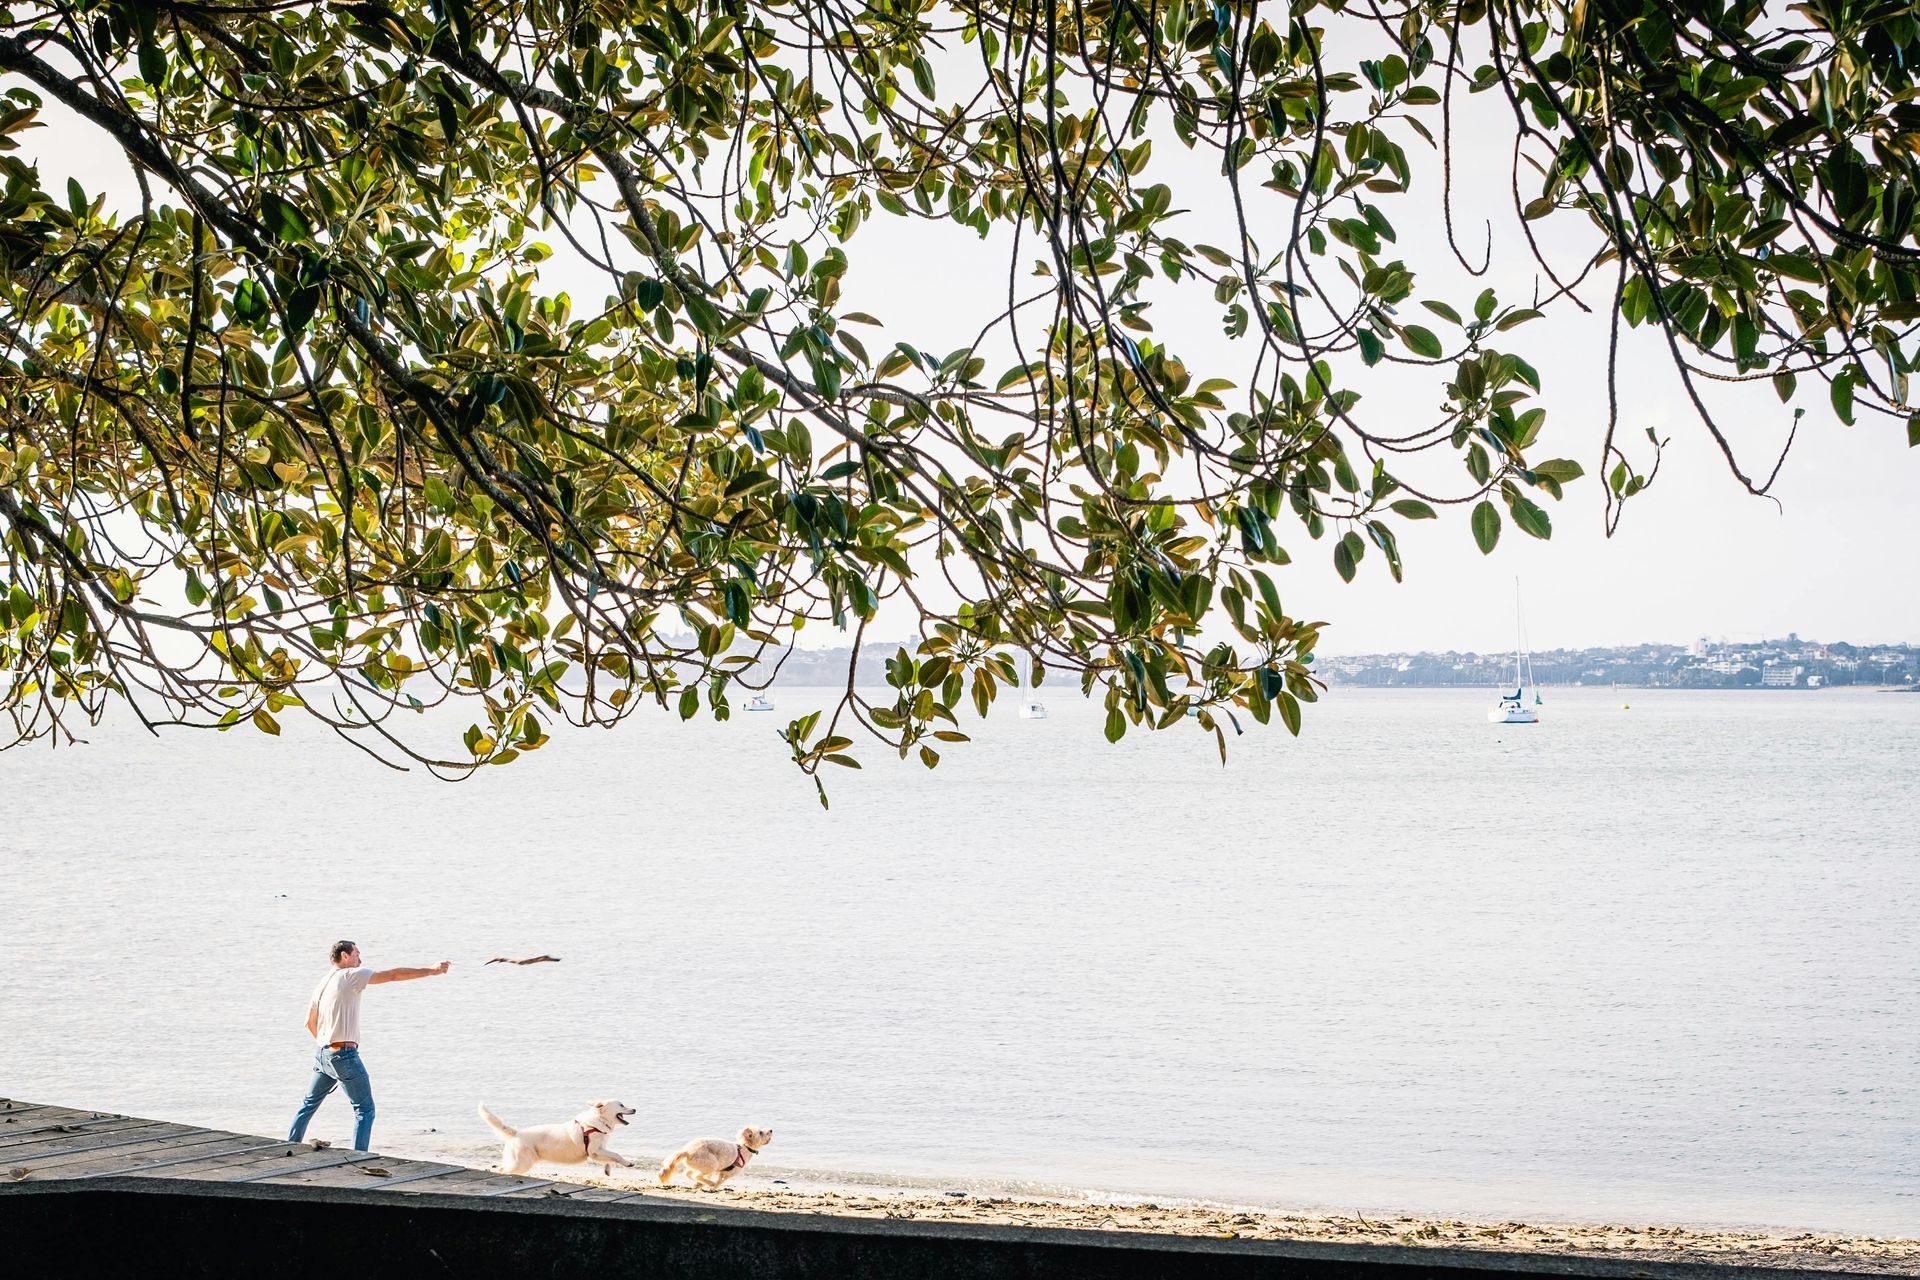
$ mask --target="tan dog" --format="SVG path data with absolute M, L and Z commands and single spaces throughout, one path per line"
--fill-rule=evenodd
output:
M 737 1172 L 745 1168 L 750 1158 L 771 1141 L 773 1130 L 748 1128 L 741 1129 L 738 1142 L 715 1139 L 698 1139 L 690 1142 L 663 1163 L 657 1179 L 663 1184 L 668 1183 L 683 1168 L 702 1189 L 718 1189 Z
M 618 1101 L 608 1100 L 593 1103 L 564 1124 L 532 1126 L 517 1130 L 504 1124 L 482 1104 L 477 1108 L 480 1116 L 494 1132 L 504 1139 L 501 1161 L 502 1172 L 522 1175 L 539 1160 L 559 1164 L 601 1164 L 603 1173 L 609 1173 L 611 1163 L 631 1168 L 632 1162 L 605 1147 L 616 1125 L 624 1125 L 635 1110 Z

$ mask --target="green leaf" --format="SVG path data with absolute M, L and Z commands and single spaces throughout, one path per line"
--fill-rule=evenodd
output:
M 823 398 L 831 400 L 838 396 L 841 388 L 841 372 L 837 361 L 830 355 L 824 356 L 809 356 L 809 363 L 818 391 Z
M 1551 537 L 1551 526 L 1548 514 L 1541 508 L 1523 496 L 1516 495 L 1509 501 L 1509 507 L 1515 523 L 1529 535 L 1543 540 Z
M 1497 510 L 1490 500 L 1482 500 L 1473 509 L 1471 521 L 1474 538 L 1483 554 L 1490 554 L 1499 540 L 1501 521 Z
M 240 281 L 235 290 L 231 306 L 234 315 L 241 323 L 256 327 L 271 316 L 271 303 L 266 290 L 255 280 L 248 278 Z
M 1405 518 L 1415 520 L 1436 518 L 1436 514 L 1432 507 L 1420 500 L 1408 498 L 1394 501 L 1389 505 L 1395 513 Z
M 746 627 L 750 620 L 750 598 L 745 584 L 736 578 L 726 582 L 723 593 L 724 606 L 727 618 L 737 626 Z
M 1920 447 L 1920 411 L 1909 417 L 1907 425 L 1907 432 L 1908 448 Z
M 261 196 L 261 222 L 273 236 L 283 241 L 306 241 L 312 238 L 311 228 L 304 214 L 294 204 L 270 190 Z
M 1298 737 L 1301 730 L 1302 712 L 1298 699 L 1290 692 L 1281 690 L 1275 700 L 1283 722 L 1291 735 Z
M 1335 568 L 1344 581 L 1351 583 L 1356 575 L 1357 563 L 1364 554 L 1364 543 L 1356 533 L 1348 531 L 1334 547 L 1333 558 Z
M 1271 617 L 1277 622 L 1284 617 L 1279 595 L 1270 575 L 1256 568 L 1253 573 L 1262 601 Z
M 1584 468 L 1577 462 L 1567 459 L 1553 459 L 1533 465 L 1530 469 L 1537 475 L 1548 478 L 1562 484 L 1569 483 L 1584 475 Z
M 1854 425 L 1853 395 L 1854 389 L 1853 372 L 1849 367 L 1833 378 L 1830 389 L 1830 398 L 1833 409 L 1842 422 L 1849 426 Z
M 684 297 L 685 309 L 690 320 L 699 332 L 710 337 L 719 335 L 723 327 L 723 322 L 719 311 L 704 298 L 689 291 Z
M 298 335 L 305 331 L 317 308 L 322 296 L 320 288 L 316 286 L 298 286 L 285 295 L 286 324 L 291 335 Z
M 916 57 L 912 64 L 912 73 L 915 84 L 922 96 L 930 100 L 936 96 L 936 87 L 933 71 L 930 64 L 925 57 Z
M 1430 330 L 1418 325 L 1402 325 L 1399 330 L 1402 340 L 1408 348 L 1417 354 L 1429 358 L 1440 358 L 1443 353 L 1443 346 L 1437 336 Z
M 148 35 L 140 40 L 138 51 L 138 66 L 141 79 L 150 86 L 158 88 L 165 82 L 168 61 L 165 52 L 152 36 Z

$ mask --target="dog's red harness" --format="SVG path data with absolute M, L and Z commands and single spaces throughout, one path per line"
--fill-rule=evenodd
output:
M 587 1155 L 591 1156 L 591 1145 L 590 1134 L 596 1132 L 605 1133 L 609 1132 L 582 1124 L 580 1127 L 582 1132 L 583 1150 Z
M 736 1143 L 737 1153 L 735 1162 L 727 1168 L 726 1173 L 744 1169 L 751 1155 L 757 1154 L 757 1150 L 742 1143 Z

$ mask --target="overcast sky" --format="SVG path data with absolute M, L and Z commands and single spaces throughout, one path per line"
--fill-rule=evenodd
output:
M 1355 584 L 1342 584 L 1330 565 L 1331 540 L 1316 545 L 1284 518 L 1277 530 L 1296 562 L 1275 574 L 1290 614 L 1332 622 L 1321 647 L 1329 654 L 1427 649 L 1497 650 L 1511 645 L 1514 578 L 1521 577 L 1534 648 L 1798 634 L 1828 640 L 1920 642 L 1920 575 L 1912 565 L 1920 512 L 1920 450 L 1907 449 L 1903 424 L 1865 417 L 1852 429 L 1836 421 L 1820 382 L 1802 388 L 1806 416 L 1775 490 L 1779 503 L 1746 495 L 1687 406 L 1663 348 L 1643 332 L 1622 346 L 1626 393 L 1621 438 L 1637 449 L 1648 425 L 1673 438 L 1657 484 L 1633 502 L 1616 537 L 1604 538 L 1598 461 L 1604 417 L 1604 324 L 1562 306 L 1502 338 L 1543 373 L 1549 421 L 1536 457 L 1573 457 L 1590 472 L 1549 508 L 1556 531 L 1550 543 L 1536 542 L 1507 523 L 1497 552 L 1484 558 L 1473 544 L 1462 507 L 1400 532 L 1407 581 L 1395 585 L 1376 554 L 1365 561 Z M 939 352 L 967 343 L 1005 300 L 1008 241 L 877 215 L 850 242 L 842 308 L 870 311 L 887 322 L 886 339 L 859 330 L 873 352 L 901 339 Z M 1460 115 L 1456 220 L 1470 246 L 1483 242 L 1482 218 L 1494 221 L 1492 280 L 1508 302 L 1527 299 L 1535 278 L 1509 210 L 1506 168 L 1510 134 L 1483 98 Z M 1416 297 L 1439 297 L 1466 311 L 1482 284 L 1459 271 L 1438 235 L 1436 168 L 1416 158 L 1415 195 L 1384 205 L 1400 232 L 1399 252 L 1418 275 Z M 55 127 L 23 136 L 25 158 L 39 164 L 50 191 L 75 174 L 90 189 L 128 190 L 124 161 L 91 131 L 50 111 Z M 1157 337 L 1185 356 L 1196 377 L 1233 376 L 1247 348 L 1220 338 L 1219 308 L 1203 286 L 1152 308 Z M 1186 239 L 1224 242 L 1219 177 L 1163 139 L 1151 176 L 1175 185 L 1174 208 L 1193 207 L 1168 229 Z M 1769 471 L 1790 416 L 1764 383 L 1725 391 L 1716 404 L 1750 474 Z M 1398 378 L 1383 371 L 1352 379 L 1365 395 L 1359 414 L 1378 426 L 1431 422 L 1443 377 Z M 1563 216 L 1555 243 L 1570 254 L 1586 231 Z M 1264 235 L 1257 212 L 1253 229 L 1268 250 L 1279 246 L 1280 224 Z M 596 304 L 604 286 L 580 280 L 581 305 Z M 808 644 L 832 644 L 839 638 L 820 627 L 805 633 Z

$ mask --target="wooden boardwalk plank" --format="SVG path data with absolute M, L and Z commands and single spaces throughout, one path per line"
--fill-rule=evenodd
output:
M 431 1165 L 419 1170 L 395 1173 L 388 1178 L 377 1180 L 376 1189 L 384 1189 L 410 1183 L 414 1183 L 469 1172 L 464 1166 L 440 1165 Z
M 492 1186 L 470 1193 L 479 1197 L 490 1198 L 510 1196 L 537 1189 L 543 1190 L 556 1184 L 543 1179 L 525 1178 L 512 1179 L 512 1185 Z M 496 1178 L 504 1179 L 505 1175 L 495 1175 Z
M 260 1138 L 235 1135 L 215 1135 L 197 1141 L 144 1152 L 130 1159 L 101 1157 L 95 1161 L 56 1169 L 56 1175 L 66 1177 L 109 1177 L 145 1175 L 161 1170 L 199 1163 L 223 1156 L 262 1151 L 286 1145 L 282 1143 L 263 1143 Z
M 127 1117 L 99 1117 L 83 1119 L 66 1119 L 38 1124 L 27 1124 L 18 1129 L 0 1129 L 0 1147 L 26 1142 L 32 1142 L 44 1137 L 86 1132 L 129 1122 Z
M 204 1159 L 185 1162 L 166 1171 L 164 1177 L 201 1181 L 240 1182 L 266 1182 L 306 1170 L 325 1169 L 378 1159 L 378 1155 L 345 1149 L 313 1149 L 307 1144 L 282 1144 L 224 1152 Z
M 11 1102 L 0 1108 L 0 1123 L 13 1123 L 17 1120 L 29 1117 L 41 1117 L 53 1115 L 96 1116 L 103 1113 L 58 1106 L 50 1104 L 38 1104 Z
M 80 1134 L 63 1134 L 36 1142 L 0 1149 L 0 1161 L 11 1163 L 27 1163 L 53 1156 L 110 1149 L 150 1142 L 170 1137 L 181 1137 L 197 1131 L 177 1126 L 163 1126 L 153 1122 L 135 1122 L 120 1128 L 92 1131 Z
M 9 1133 L 0 1140 L 0 1159 L 13 1159 L 14 1153 L 39 1150 L 60 1144 L 78 1144 L 90 1141 L 111 1141 L 117 1135 L 133 1130 L 158 1128 L 158 1122 L 133 1120 L 100 1121 L 92 1126 L 65 1125 L 16 1135 Z M 183 1130 L 189 1126 L 172 1126 Z
M 275 1149 L 232 1152 L 168 1169 L 160 1177 L 188 1181 L 226 1182 L 238 1174 L 267 1172 L 269 1163 L 277 1167 L 272 1172 L 292 1171 L 300 1166 L 284 1162 L 311 1150 L 303 1146 L 292 1150 Z
M 544 1180 L 513 1178 L 477 1170 L 467 1170 L 442 1178 L 415 1183 L 397 1191 L 396 1194 L 427 1192 L 483 1197 L 510 1193 L 531 1186 L 545 1186 Z
M 327 1154 L 328 1158 L 305 1161 L 286 1167 L 269 1167 L 256 1171 L 250 1168 L 243 1174 L 237 1174 L 224 1180 L 233 1183 L 241 1183 L 272 1180 L 298 1173 L 336 1168 L 342 1166 L 368 1163 L 379 1158 L 369 1152 L 349 1151 L 345 1153 L 334 1153 L 316 1152 L 316 1156 Z M 280 1162 L 268 1161 L 267 1165 L 275 1165 Z
M 38 1161 L 20 1161 L 39 1171 L 57 1171 L 63 1176 L 87 1176 L 118 1173 L 149 1161 L 172 1157 L 193 1149 L 239 1141 L 237 1135 L 224 1135 L 195 1130 L 187 1133 L 151 1139 L 124 1147 L 102 1151 L 84 1151 L 62 1154 L 56 1153 Z
M 613 1188 L 555 1179 L 550 1182 L 552 1186 L 560 1190 L 569 1198 L 598 1202 L 606 1202 L 629 1197 L 632 1193 Z
M 134 1118 L 98 1111 L 84 1111 L 65 1108 L 50 1108 L 27 1113 L 15 1113 L 0 1117 L 0 1136 L 13 1137 L 28 1133 L 70 1126 L 84 1126 Z
M 396 1181 L 405 1182 L 438 1176 L 458 1167 L 386 1158 L 375 1153 L 365 1159 L 337 1167 L 307 1167 L 277 1174 L 266 1180 L 276 1185 L 307 1185 L 370 1190 L 379 1190 Z
M 78 1111 L 67 1108 L 42 1107 L 21 1109 L 0 1113 L 0 1131 L 7 1131 L 17 1127 L 22 1128 L 42 1127 L 82 1120 L 98 1119 L 102 1113 Z

